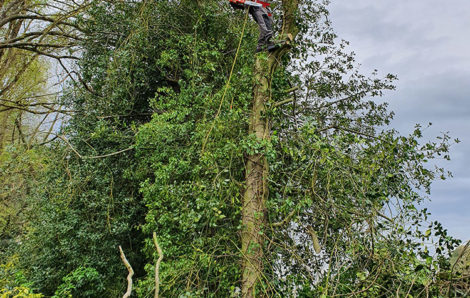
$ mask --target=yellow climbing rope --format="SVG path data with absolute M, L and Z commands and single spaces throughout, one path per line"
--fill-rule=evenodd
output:
M 211 126 L 207 134 L 203 143 L 201 154 L 204 153 L 205 147 L 206 146 L 211 133 L 215 125 L 215 123 L 220 114 L 223 103 L 230 84 L 233 73 L 238 57 L 242 42 L 248 18 L 249 9 L 245 8 L 246 12 L 245 13 L 245 17 L 243 26 L 241 34 L 236 53 L 231 69 L 229 77 L 227 83 L 226 83 L 224 92 L 219 105 L 218 109 Z M 230 109 L 232 109 L 233 101 L 233 97 L 230 105 Z

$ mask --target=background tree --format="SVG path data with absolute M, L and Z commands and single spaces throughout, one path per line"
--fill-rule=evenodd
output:
M 53 63 L 57 63 L 65 67 L 67 59 L 79 59 L 74 55 L 82 31 L 77 23 L 77 16 L 90 4 L 86 1 L 66 3 L 62 1 L 36 1 L 13 0 L 0 2 L 0 77 L 1 81 L 0 92 L 0 112 L 1 120 L 0 143 L 4 144 L 8 133 L 15 135 L 13 127 L 17 129 L 16 136 L 23 141 L 29 143 L 40 133 L 45 130 L 41 137 L 46 140 L 50 135 L 49 127 L 57 124 L 57 112 L 63 112 L 58 104 L 55 94 L 59 88 L 53 85 L 55 80 L 50 76 L 47 58 L 54 58 Z M 23 122 L 33 122 L 38 127 L 32 127 L 29 133 L 21 131 Z M 45 123 L 51 124 L 46 128 Z
M 61 78 L 52 78 L 51 56 L 62 64 L 62 59 L 70 57 L 63 54 L 66 49 L 70 54 L 74 46 L 73 42 L 79 39 L 73 32 L 77 31 L 77 26 L 73 25 L 73 12 L 66 9 L 76 10 L 79 4 L 64 4 L 60 1 L 13 1 L 0 1 L 0 169 L 0 179 L 2 186 L 0 193 L 0 203 L 2 207 L 0 213 L 0 238 L 2 242 L 1 252 L 25 232 L 25 228 L 31 216 L 31 195 L 38 179 L 46 165 L 47 148 L 37 148 L 37 145 L 44 144 L 51 140 L 58 125 L 64 119 L 60 116 L 63 112 L 56 98 Z

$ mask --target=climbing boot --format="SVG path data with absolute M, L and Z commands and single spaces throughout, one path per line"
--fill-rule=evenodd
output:
M 278 47 L 279 49 L 281 45 L 279 44 L 271 43 L 267 45 L 267 48 L 268 52 L 272 52 L 278 49 Z
M 277 40 L 274 42 L 273 42 L 269 40 L 267 46 L 267 48 L 268 52 L 272 52 L 278 49 L 283 45 L 287 43 L 286 42 L 285 40 Z

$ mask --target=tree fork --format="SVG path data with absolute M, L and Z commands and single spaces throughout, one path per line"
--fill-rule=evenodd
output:
M 242 297 L 256 297 L 256 288 L 262 279 L 264 268 L 263 264 L 264 260 L 264 229 L 266 225 L 266 203 L 268 196 L 268 183 L 269 165 L 264 153 L 249 154 L 246 163 L 246 182 L 245 191 L 242 203 L 242 220 L 243 228 L 241 237 L 242 247 Z M 256 136 L 257 140 L 261 142 L 270 139 L 270 127 L 269 120 L 265 116 L 265 104 L 269 101 L 271 94 L 271 77 L 281 58 L 290 48 L 289 41 L 288 43 L 269 55 L 267 59 L 264 54 L 258 55 L 256 60 L 254 74 L 255 83 L 254 87 L 252 109 L 248 134 Z M 282 36 L 291 42 L 298 32 L 295 22 L 295 17 L 299 4 L 299 0 L 282 0 L 283 16 Z

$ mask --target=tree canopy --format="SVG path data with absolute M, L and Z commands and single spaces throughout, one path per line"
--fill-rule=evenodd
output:
M 272 0 L 278 37 L 289 41 L 273 53 L 254 53 L 258 35 L 256 25 L 247 18 L 247 11 L 233 12 L 226 1 L 86 1 L 68 18 L 55 20 L 74 32 L 79 59 L 73 66 L 74 72 L 58 104 L 71 113 L 53 134 L 58 138 L 41 146 L 5 149 L 0 152 L 10 161 L 0 168 L 2 181 L 31 163 L 21 191 L 33 211 L 24 229 L 13 237 L 1 233 L 4 262 L 0 270 L 0 283 L 3 293 L 25 290 L 56 297 L 116 297 L 126 292 L 126 269 L 119 255 L 120 245 L 134 271 L 133 295 L 151 297 L 155 290 L 155 262 L 159 256 L 152 237 L 154 231 L 164 256 L 159 269 L 160 293 L 163 297 L 248 297 L 281 296 L 303 297 L 440 296 L 465 294 L 469 287 L 452 281 L 455 277 L 465 281 L 466 275 L 453 275 L 448 255 L 460 242 L 447 235 L 445 228 L 420 206 L 429 194 L 432 181 L 448 177 L 446 170 L 433 167 L 433 158 L 449 158 L 449 135 L 438 136 L 435 142 L 423 142 L 420 124 L 411 135 L 403 135 L 389 126 L 393 115 L 385 101 L 376 99 L 394 89 L 395 75 L 362 74 L 345 41 L 339 41 L 328 18 L 328 1 Z M 4 193 L 12 201 L 17 201 L 12 191 Z M 19 160 L 14 150 L 20 150 L 23 160 Z

